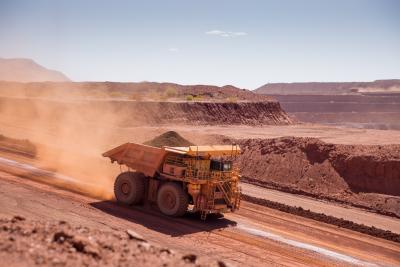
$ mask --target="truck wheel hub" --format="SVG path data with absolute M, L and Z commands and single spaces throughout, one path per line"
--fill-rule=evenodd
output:
M 169 209 L 173 209 L 175 207 L 176 203 L 176 199 L 173 193 L 169 192 L 166 192 L 164 196 L 163 201 L 165 203 L 165 207 L 167 207 Z
M 121 187 L 121 189 L 124 194 L 128 194 L 130 191 L 130 187 L 127 183 L 123 183 Z

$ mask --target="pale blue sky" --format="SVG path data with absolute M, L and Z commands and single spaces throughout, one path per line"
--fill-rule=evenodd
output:
M 105 1 L 97 0 L 39 1 L 0 0 L 0 57 L 28 57 L 47 67 L 59 70 L 75 81 L 145 81 L 174 82 L 184 84 L 212 84 L 219 85 L 232 84 L 243 88 L 254 89 L 268 82 L 337 81 L 367 81 L 377 79 L 400 78 L 400 1 L 392 0 L 294 1 L 285 0 L 277 1 L 188 1 Z

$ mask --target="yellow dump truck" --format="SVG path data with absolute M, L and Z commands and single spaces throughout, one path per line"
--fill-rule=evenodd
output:
M 238 185 L 240 177 L 238 170 L 233 163 L 233 159 L 241 153 L 238 145 L 205 146 L 171 147 L 155 147 L 132 143 L 126 143 L 104 153 L 103 156 L 110 158 L 112 162 L 116 162 L 121 165 L 126 165 L 129 169 L 116 177 L 114 185 L 115 198 L 118 202 L 129 205 L 133 205 L 146 202 L 156 203 L 162 213 L 171 216 L 181 216 L 188 211 L 200 213 L 204 221 L 209 213 L 223 213 L 237 210 L 240 205 L 240 189 Z

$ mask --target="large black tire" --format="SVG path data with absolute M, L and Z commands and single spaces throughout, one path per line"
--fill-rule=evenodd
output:
M 169 182 L 162 185 L 158 192 L 157 197 L 157 204 L 161 212 L 166 215 L 170 216 L 177 217 L 181 216 L 185 214 L 188 208 L 189 198 L 187 193 L 185 192 L 180 184 L 171 182 Z
M 144 174 L 136 172 L 124 172 L 119 174 L 116 179 L 114 185 L 114 193 L 117 201 L 122 204 L 131 205 L 140 203 L 144 199 L 145 191 L 145 178 Z

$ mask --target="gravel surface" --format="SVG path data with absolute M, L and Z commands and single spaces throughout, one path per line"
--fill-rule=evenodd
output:
M 201 259 L 195 254 L 184 254 L 178 253 L 168 248 L 164 248 L 153 245 L 145 240 L 137 233 L 129 229 L 125 232 L 105 232 L 80 226 L 74 227 L 63 221 L 56 222 L 28 220 L 21 216 L 15 216 L 11 218 L 0 218 L 0 257 L 10 264 L 9 266 L 101 266 L 194 266 L 227 266 L 222 261 L 210 262 L 205 258 Z

